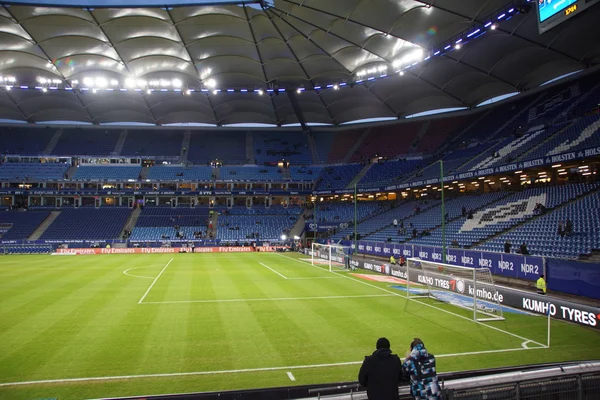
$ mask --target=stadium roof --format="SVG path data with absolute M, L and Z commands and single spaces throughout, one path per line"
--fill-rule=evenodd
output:
M 284 125 L 302 122 L 338 124 L 371 118 L 408 116 L 432 110 L 472 107 L 496 96 L 529 90 L 559 76 L 600 63 L 600 43 L 596 36 L 600 7 L 596 6 L 543 35 L 539 36 L 535 11 L 504 0 L 431 0 L 427 2 L 411 0 L 278 0 L 256 4 L 221 4 L 155 8 L 102 8 L 14 5 L 0 7 L 0 76 L 15 78 L 0 89 L 0 118 L 31 121 L 142 122 L 155 124 L 196 123 L 223 125 L 250 123 Z

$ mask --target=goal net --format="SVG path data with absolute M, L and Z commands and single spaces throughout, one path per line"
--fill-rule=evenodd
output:
M 351 247 L 334 244 L 326 244 L 312 243 L 311 254 L 311 264 L 323 266 L 327 268 L 331 271 L 334 269 L 344 269 L 346 268 L 348 256 L 351 251 Z
M 482 321 L 504 320 L 503 311 L 498 298 L 498 293 L 491 272 L 489 268 L 474 268 L 451 265 L 421 260 L 417 258 L 408 258 L 407 263 L 408 278 L 407 283 L 407 295 L 409 299 L 428 297 L 472 311 L 474 320 Z

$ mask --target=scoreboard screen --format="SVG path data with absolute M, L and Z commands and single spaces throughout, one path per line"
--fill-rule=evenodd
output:
M 540 34 L 558 25 L 568 19 L 574 16 L 588 8 L 594 4 L 600 2 L 600 0 L 533 0 L 537 2 L 537 10 L 538 22 Z

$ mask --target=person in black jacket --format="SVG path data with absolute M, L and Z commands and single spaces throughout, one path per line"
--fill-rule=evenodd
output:
M 398 388 L 402 373 L 402 365 L 399 357 L 391 352 L 389 339 L 384 338 L 379 338 L 376 344 L 376 351 L 371 355 L 366 357 L 360 369 L 358 378 L 361 385 L 367 388 L 368 400 L 397 400 L 399 396 L 398 393 Z

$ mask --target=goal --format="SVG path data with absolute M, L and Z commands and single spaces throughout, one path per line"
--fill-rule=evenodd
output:
M 313 242 L 311 250 L 311 265 L 317 265 L 324 266 L 328 268 L 330 272 L 335 268 L 338 269 L 345 269 L 347 264 L 348 257 L 351 252 L 351 247 L 334 244 L 321 244 Z
M 408 258 L 407 263 L 407 297 L 410 299 L 426 297 L 432 298 L 473 312 L 473 319 L 477 321 L 485 321 L 504 320 L 503 311 L 490 269 L 486 267 L 480 268 L 473 268 L 426 261 L 416 258 Z

